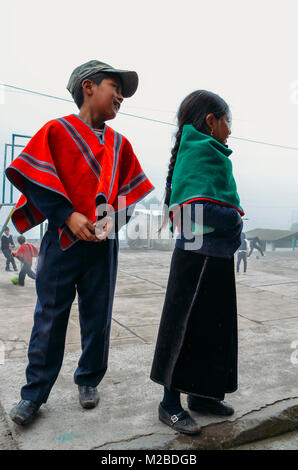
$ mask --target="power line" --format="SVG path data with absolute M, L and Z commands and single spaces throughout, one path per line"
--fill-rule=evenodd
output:
M 261 208 L 272 209 L 296 209 L 298 213 L 298 202 L 297 204 L 292 206 L 286 205 L 280 205 L 280 206 L 276 204 L 274 205 L 267 205 L 261 206 L 254 203 L 245 202 L 245 207 Z
M 31 90 L 7 84 L 0 84 L 4 87 L 11 88 L 11 89 L 23 91 L 28 93 L 37 95 L 50 98 L 73 103 L 73 100 L 68 99 L 59 97 L 52 95 L 47 94 Z
M 31 90 L 14 86 L 12 85 L 0 83 L 4 87 L 5 87 L 41 96 L 62 101 L 73 103 L 73 100 L 68 99 L 59 97 L 52 95 Z M 285 149 L 290 150 L 298 150 L 298 147 L 294 147 L 276 144 L 268 142 L 254 140 L 252 139 L 238 137 L 234 136 L 230 136 L 230 138 L 237 140 L 264 145 Z M 135 114 L 120 112 L 118 114 L 135 118 L 148 121 L 171 126 L 176 127 L 176 124 L 165 121 L 155 119 L 144 116 L 140 116 Z

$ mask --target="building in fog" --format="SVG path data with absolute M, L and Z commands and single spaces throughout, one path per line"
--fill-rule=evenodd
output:
M 262 249 L 269 251 L 270 250 L 274 251 L 277 249 L 294 250 L 298 245 L 298 230 L 287 230 L 267 229 L 258 228 L 244 232 L 246 233 L 246 237 L 249 241 L 256 237 L 258 237 L 262 243 Z

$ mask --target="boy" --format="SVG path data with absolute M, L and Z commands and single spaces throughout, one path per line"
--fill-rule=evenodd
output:
M 17 252 L 12 252 L 12 255 L 20 260 L 22 265 L 18 278 L 18 282 L 11 281 L 15 284 L 21 286 L 25 286 L 25 278 L 27 274 L 31 279 L 36 279 L 36 274 L 31 270 L 32 265 L 32 261 L 33 257 L 38 257 L 38 249 L 33 245 L 29 243 L 26 243 L 26 238 L 22 235 L 17 238 L 17 240 L 20 246 Z
M 82 353 L 73 379 L 78 386 L 80 403 L 85 408 L 94 408 L 99 400 L 97 387 L 106 372 L 108 354 L 112 307 L 116 277 L 118 245 L 117 231 L 120 227 L 120 215 L 132 208 L 137 201 L 145 197 L 154 188 L 143 172 L 128 140 L 104 123 L 108 120 L 113 119 L 119 111 L 123 98 L 132 96 L 137 89 L 138 79 L 136 72 L 119 70 L 98 60 L 92 60 L 76 68 L 72 73 L 67 87 L 80 110 L 78 116 L 74 114 L 50 121 L 33 137 L 19 157 L 15 159 L 6 171 L 7 177 L 23 193 L 12 216 L 13 221 L 20 232 L 25 231 L 47 218 L 50 224 L 41 244 L 36 276 L 37 301 L 34 316 L 34 322 L 28 353 L 29 363 L 26 370 L 27 384 L 21 390 L 21 401 L 11 411 L 10 417 L 18 424 L 26 424 L 34 418 L 41 404 L 45 403 L 61 368 L 64 350 L 66 330 L 71 306 L 77 291 L 80 317 Z M 115 233 L 111 232 L 114 211 Z
M 14 259 L 12 255 L 11 249 L 15 247 L 12 236 L 10 235 L 10 231 L 9 227 L 6 227 L 3 234 L 1 238 L 1 249 L 6 259 L 6 266 L 5 270 L 10 272 L 10 263 L 12 264 L 14 271 L 17 271 L 17 267 Z

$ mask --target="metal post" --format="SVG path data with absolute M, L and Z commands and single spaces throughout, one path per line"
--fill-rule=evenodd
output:
M 5 185 L 6 179 L 5 172 L 6 166 L 7 154 L 7 150 L 8 144 L 5 144 L 4 157 L 3 175 L 3 188 L 2 199 L 2 203 L 6 202 L 5 201 Z
M 13 204 L 12 203 L 13 207 L 9 213 L 9 214 L 0 232 L 0 237 L 1 237 L 5 229 L 9 222 L 11 217 L 14 210 L 15 204 Z M 2 208 L 2 204 L 0 208 L 0 209 Z
M 293 235 L 292 238 L 292 251 L 295 251 L 296 243 L 296 235 Z
M 12 144 L 11 159 L 11 163 L 13 162 L 14 156 L 14 152 L 15 138 L 15 134 L 13 134 L 12 139 Z M 12 203 L 13 199 L 13 186 L 11 183 L 10 192 L 10 203 Z
M 24 149 L 25 145 L 20 145 L 15 143 L 15 139 L 18 137 L 28 139 L 32 137 L 25 135 L 12 133 L 12 143 L 10 144 L 5 144 L 4 164 L 3 173 L 3 199 L 2 201 L 4 204 L 5 200 L 5 174 L 7 159 L 7 148 L 10 147 L 12 148 L 11 155 L 11 162 L 13 161 L 14 157 L 14 151 L 15 147 L 20 147 Z M 10 188 L 10 203 L 13 204 L 13 185 L 11 185 Z
M 6 181 L 6 177 L 5 173 L 7 160 L 7 152 L 9 147 L 13 148 L 12 147 L 12 144 L 5 144 L 4 158 L 3 173 L 3 180 L 2 203 L 5 203 L 6 197 L 5 191 Z M 15 147 L 19 147 L 24 148 L 24 146 L 22 145 L 15 145 Z

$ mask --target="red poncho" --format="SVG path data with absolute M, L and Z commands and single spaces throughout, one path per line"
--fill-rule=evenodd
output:
M 85 215 L 94 223 L 97 217 L 97 205 L 103 202 L 112 206 L 115 212 L 125 208 L 145 197 L 154 187 L 144 173 L 129 141 L 111 128 L 106 125 L 101 139 L 97 136 L 91 127 L 74 114 L 61 118 L 49 121 L 36 133 L 19 156 L 13 161 L 6 171 L 7 178 L 23 193 L 24 192 L 24 179 L 27 178 L 41 186 L 60 194 L 72 203 L 75 211 Z M 12 215 L 12 220 L 18 231 L 22 233 L 43 222 L 45 218 L 35 206 L 22 194 L 16 206 Z M 65 249 L 72 245 L 77 239 L 65 225 L 62 229 L 58 229 L 61 247 Z
M 32 264 L 32 258 L 38 256 L 38 249 L 33 245 L 29 243 L 25 243 L 21 245 L 17 251 L 18 252 L 12 252 L 13 256 L 17 257 L 19 260 L 30 265 Z

